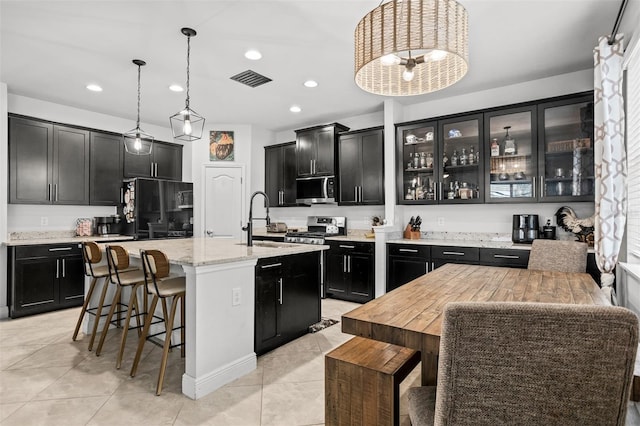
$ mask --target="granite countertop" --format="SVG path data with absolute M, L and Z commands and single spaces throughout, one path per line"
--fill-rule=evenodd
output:
M 72 234 L 65 235 L 60 233 L 56 234 L 48 233 L 18 233 L 21 235 L 11 235 L 9 240 L 3 244 L 10 246 L 40 245 L 45 244 L 66 244 L 81 243 L 85 241 L 93 241 L 99 243 L 113 241 L 118 241 L 133 240 L 133 236 L 121 235 L 100 236 L 96 235 L 92 236 L 76 236 Z
M 365 232 L 370 232 L 364 230 L 357 229 L 353 230 L 349 230 L 348 235 L 344 236 L 337 236 L 325 237 L 326 241 L 343 241 L 366 242 L 375 242 L 375 238 L 369 238 L 365 236 Z M 267 232 L 265 228 L 261 228 L 254 230 L 253 235 L 256 237 L 263 237 L 282 238 L 284 241 L 285 233 L 275 233 Z M 301 231 L 305 231 L 307 229 L 297 228 Z
M 531 244 L 517 244 L 510 241 L 493 241 L 473 240 L 451 239 L 419 239 L 415 240 L 405 239 L 394 239 L 386 241 L 389 243 L 398 244 L 431 245 L 429 246 L 445 246 L 468 247 L 489 248 L 508 249 L 531 250 Z
M 132 257 L 139 257 L 139 249 L 156 249 L 164 252 L 171 263 L 190 266 L 199 266 L 229 263 L 246 260 L 291 255 L 330 249 L 329 246 L 323 245 L 300 244 L 271 242 L 254 242 L 254 246 L 250 247 L 234 239 L 188 238 L 185 239 L 151 240 L 124 242 L 118 244 L 126 249 Z

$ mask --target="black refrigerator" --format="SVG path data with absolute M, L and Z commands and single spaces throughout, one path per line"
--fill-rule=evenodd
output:
M 123 181 L 123 202 L 118 209 L 118 213 L 121 217 L 122 234 L 133 236 L 137 239 L 160 239 L 193 237 L 193 183 L 159 179 L 135 178 Z

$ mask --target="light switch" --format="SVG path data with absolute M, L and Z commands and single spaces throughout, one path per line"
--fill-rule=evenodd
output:
M 233 288 L 232 291 L 232 306 L 237 306 L 241 304 L 241 289 L 239 288 Z

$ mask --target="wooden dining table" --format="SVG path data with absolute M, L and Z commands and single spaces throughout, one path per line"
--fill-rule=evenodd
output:
M 474 265 L 447 264 L 355 309 L 342 316 L 342 332 L 407 347 L 421 352 L 422 385 L 436 385 L 438 359 L 443 309 L 448 302 L 531 302 L 599 305 L 610 305 L 609 301 L 588 273 L 569 273 Z

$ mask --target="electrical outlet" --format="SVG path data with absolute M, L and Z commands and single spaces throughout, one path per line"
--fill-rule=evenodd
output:
M 232 291 L 232 306 L 237 306 L 241 304 L 241 289 L 239 288 L 233 288 Z
M 40 222 L 41 226 L 47 226 L 48 224 L 48 217 L 41 217 L 41 218 Z
M 445 224 L 445 218 L 443 217 L 437 217 L 437 225 L 440 226 L 444 226 Z

